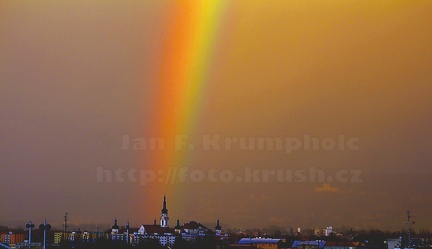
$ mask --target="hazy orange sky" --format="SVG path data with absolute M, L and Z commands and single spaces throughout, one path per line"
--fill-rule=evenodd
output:
M 159 219 L 162 195 L 167 194 L 171 226 L 178 217 L 181 221 L 195 220 L 212 225 L 218 217 L 224 227 L 264 227 L 271 225 L 308 228 L 345 225 L 355 228 L 401 229 L 408 208 L 415 214 L 416 228 L 432 228 L 432 128 L 432 1 L 321 1 L 247 0 L 225 1 L 218 13 L 217 29 L 211 39 L 211 52 L 205 55 L 206 66 L 191 69 L 191 75 L 205 71 L 193 114 L 193 126 L 186 135 L 195 150 L 182 149 L 177 152 L 187 158 L 170 165 L 205 172 L 226 170 L 241 175 L 249 168 L 263 170 L 321 170 L 328 177 L 340 172 L 354 170 L 361 173 L 361 182 L 330 182 L 331 191 L 322 187 L 324 182 L 311 181 L 282 183 L 273 178 L 268 182 L 221 181 L 151 182 L 145 186 L 129 179 L 125 181 L 97 182 L 98 169 L 114 172 L 119 169 L 155 170 L 159 165 L 149 165 L 155 150 L 122 149 L 124 136 L 131 139 L 157 137 L 152 128 L 158 123 L 154 118 L 163 104 L 158 97 L 164 88 L 159 81 L 169 45 L 174 33 L 170 28 L 179 26 L 173 15 L 174 1 L 0 1 L 0 191 L 0 224 L 12 226 L 24 225 L 29 219 L 39 222 L 46 218 L 55 226 L 60 226 L 63 213 L 70 212 L 70 222 L 76 224 L 109 224 L 116 216 L 123 225 L 128 218 L 133 226 Z M 220 136 L 224 138 L 275 139 L 298 138 L 305 144 L 305 137 L 356 140 L 357 148 L 308 150 L 303 146 L 289 153 L 284 150 L 244 150 L 237 144 L 230 148 L 205 150 L 205 136 Z M 198 42 L 208 26 L 217 21 L 208 19 L 196 24 L 203 28 L 198 32 L 183 26 Z M 173 63 L 181 65 L 188 55 L 172 54 Z M 195 13 L 180 9 L 177 16 L 194 17 Z M 197 93 L 187 91 L 178 98 L 188 100 Z M 186 40 L 183 45 L 192 51 L 196 43 Z M 172 102 L 174 110 L 183 101 Z

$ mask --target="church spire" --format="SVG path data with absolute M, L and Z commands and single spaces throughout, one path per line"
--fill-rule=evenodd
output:
M 166 197 L 164 194 L 163 207 L 161 211 L 162 214 L 168 214 L 168 209 L 166 207 Z
M 169 222 L 168 214 L 168 210 L 166 206 L 166 197 L 164 194 L 163 207 L 161 211 L 160 226 L 163 227 L 168 227 L 168 220 Z

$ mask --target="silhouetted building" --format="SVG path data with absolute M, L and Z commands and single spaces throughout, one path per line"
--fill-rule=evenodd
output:
M 156 219 L 152 225 L 143 224 L 137 231 L 132 234 L 131 239 L 134 244 L 138 244 L 144 240 L 158 240 L 162 246 L 169 246 L 175 243 L 176 238 L 180 238 L 187 241 L 196 241 L 197 238 L 212 237 L 215 239 L 220 240 L 228 236 L 227 235 L 223 235 L 219 220 L 217 222 L 215 229 L 216 233 L 210 229 L 200 223 L 195 221 L 191 221 L 180 225 L 180 221 L 177 219 L 176 227 L 172 228 L 169 227 L 169 218 L 168 213 L 166 196 L 164 196 L 161 212 L 160 222 L 158 226 Z
M 161 212 L 160 225 L 157 225 L 155 220 L 153 225 L 143 225 L 139 228 L 137 232 L 133 233 L 133 243 L 137 244 L 141 242 L 140 241 L 148 239 L 154 239 L 158 240 L 161 245 L 165 246 L 174 244 L 176 238 L 175 229 L 169 228 L 169 219 L 166 198 L 166 196 L 164 196 L 162 208 Z

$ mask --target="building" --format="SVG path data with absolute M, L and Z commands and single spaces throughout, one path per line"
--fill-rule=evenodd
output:
M 111 231 L 109 235 L 109 239 L 113 241 L 123 241 L 126 243 L 130 244 L 135 243 L 133 242 L 139 243 L 139 238 L 138 233 L 139 229 L 135 228 L 130 228 L 129 223 L 128 221 L 125 226 L 120 227 L 117 222 L 117 219 L 114 220 L 114 225 L 112 226 Z M 93 233 L 91 237 L 89 234 L 89 239 L 93 239 L 93 240 L 105 237 L 105 233 L 101 232 L 98 230 Z M 128 238 L 127 240 L 126 242 L 126 238 Z
M 182 230 L 181 225 L 180 227 L 179 219 L 177 219 L 177 223 L 175 227 L 175 233 L 176 235 L 180 235 Z
M 54 235 L 54 244 L 60 244 L 62 240 L 63 234 L 65 233 L 61 232 L 55 232 Z
M 163 205 L 163 207 L 161 211 L 160 226 L 165 228 L 169 227 L 169 223 L 168 210 L 166 207 L 166 196 L 164 196 Z
M 62 243 L 63 240 L 70 242 L 80 241 L 83 242 L 90 242 L 93 240 L 91 232 L 78 230 L 79 231 L 67 231 L 66 233 L 64 232 L 55 232 L 54 235 L 54 244 L 58 245 Z
M 181 227 L 181 238 L 187 241 L 194 241 L 198 238 L 209 237 L 207 236 L 212 236 L 214 237 L 216 235 L 215 232 L 198 222 L 194 221 L 189 221 L 191 222 L 184 223 Z
M 120 228 L 117 223 L 117 219 L 114 220 L 114 225 L 112 227 L 110 235 L 110 239 L 113 241 L 121 241 L 125 239 L 123 233 L 119 233 L 119 230 Z
M 154 219 L 154 223 L 150 225 L 143 224 L 138 230 L 131 235 L 131 240 L 133 244 L 137 244 L 144 240 L 153 239 L 158 240 L 162 246 L 169 246 L 175 243 L 176 238 L 180 238 L 187 241 L 194 241 L 198 238 L 209 237 L 209 236 L 219 240 L 224 238 L 228 235 L 223 235 L 219 220 L 218 219 L 217 223 L 215 227 L 216 233 L 210 229 L 200 223 L 195 221 L 191 221 L 180 225 L 180 221 L 177 219 L 176 227 L 172 228 L 169 227 L 169 218 L 168 213 L 166 196 L 164 196 L 162 206 L 160 220 L 159 225 Z
M 322 228 L 321 230 L 321 228 L 315 227 L 314 231 L 314 235 L 317 236 L 330 236 L 330 235 L 333 231 L 333 230 L 332 226 L 327 226 L 326 228 Z
M 165 246 L 174 244 L 176 237 L 175 233 L 175 229 L 174 229 L 167 227 L 163 227 L 159 225 L 154 224 L 152 225 L 142 225 L 138 231 L 137 234 L 139 235 L 134 237 L 139 239 L 138 240 L 137 242 L 135 239 L 136 244 L 140 242 L 140 240 L 147 239 L 157 239 L 161 245 Z
M 92 232 L 91 235 L 91 239 L 93 240 L 97 240 L 103 238 L 107 239 L 111 236 L 105 232 L 101 231 L 100 230 L 98 226 L 97 230 Z
M 173 245 L 175 241 L 176 237 L 176 230 L 169 227 L 169 219 L 166 198 L 166 196 L 164 196 L 161 212 L 160 223 L 158 226 L 156 223 L 156 219 L 152 225 L 147 225 L 143 224 L 138 230 L 137 232 L 133 233 L 132 238 L 133 243 L 138 244 L 143 240 L 150 239 L 157 239 L 162 246 Z
M 24 234 L 16 234 L 12 232 L 7 232 L 9 233 L 5 233 L 1 234 L 1 242 L 5 244 L 11 245 L 11 244 L 13 245 L 17 243 L 24 242 L 26 235 Z
M 216 236 L 221 236 L 222 232 L 222 229 L 220 225 L 219 218 L 217 221 L 217 225 L 215 226 L 215 230 Z
M 314 249 L 321 248 L 323 249 L 326 242 L 322 240 L 317 240 L 319 241 L 294 241 L 293 245 L 292 243 L 292 248 L 305 249 Z
M 81 234 L 81 238 L 83 242 L 88 242 L 92 241 L 92 237 L 91 233 L 87 231 L 83 231 Z
M 277 249 L 282 247 L 283 246 L 283 242 L 281 239 L 261 238 L 243 238 L 237 243 L 240 245 L 246 245 L 253 246 L 259 249 Z
M 325 228 L 324 233 L 325 236 L 330 236 L 330 235 L 333 231 L 333 230 L 332 226 L 329 226 Z

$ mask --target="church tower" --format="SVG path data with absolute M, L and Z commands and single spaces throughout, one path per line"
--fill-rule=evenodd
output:
M 166 198 L 164 195 L 163 207 L 161 211 L 160 226 L 163 227 L 168 227 L 168 223 L 169 219 L 168 215 L 168 211 L 166 207 Z
M 112 227 L 112 229 L 111 233 L 114 234 L 118 234 L 119 230 L 119 227 L 117 223 L 117 219 L 115 219 L 114 224 Z
M 217 221 L 217 225 L 215 226 L 215 230 L 216 236 L 221 236 L 222 230 L 221 225 L 220 227 L 219 218 Z
M 179 221 L 179 219 L 177 219 L 177 223 L 175 227 L 175 234 L 178 235 L 181 233 L 181 227 Z

